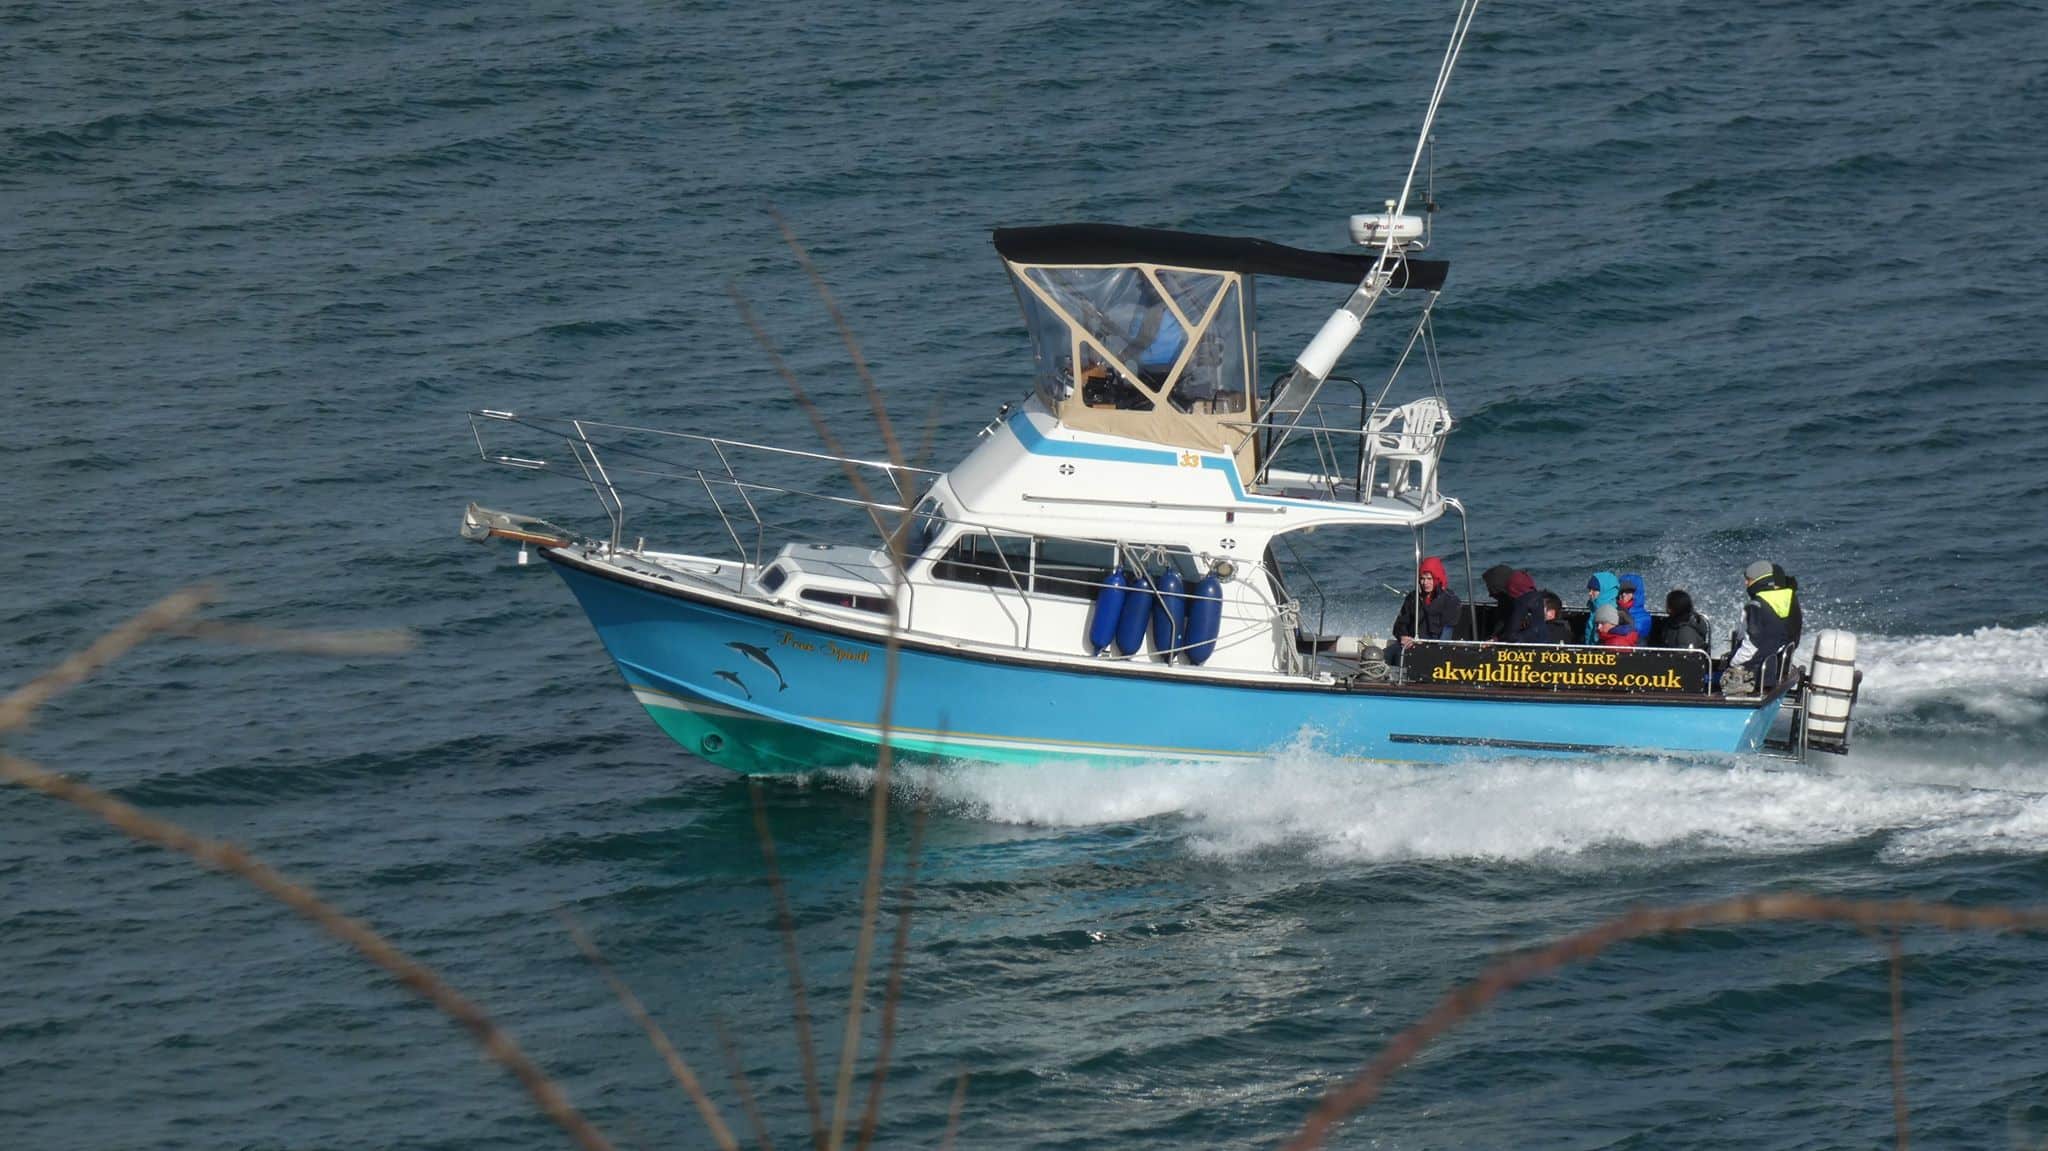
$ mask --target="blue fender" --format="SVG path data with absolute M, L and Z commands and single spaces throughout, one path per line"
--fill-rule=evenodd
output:
M 1131 579 L 1117 618 L 1114 637 L 1117 650 L 1122 655 L 1129 656 L 1137 654 L 1143 646 L 1153 606 L 1153 587 L 1149 578 L 1141 571 Z
M 1220 581 L 1213 573 L 1205 576 L 1195 584 L 1192 595 L 1188 602 L 1185 642 L 1189 645 L 1187 654 L 1190 661 L 1198 666 L 1206 663 L 1213 654 L 1220 630 L 1222 589 Z
M 1152 632 L 1154 649 L 1169 663 L 1173 661 L 1174 649 L 1180 647 L 1184 641 L 1186 604 L 1184 579 L 1174 567 L 1168 565 L 1155 582 L 1156 588 L 1152 616 Z
M 1099 653 L 1111 645 L 1116 636 L 1127 594 L 1126 589 L 1128 582 L 1122 571 L 1113 571 L 1107 577 L 1098 591 L 1087 633 L 1087 642 L 1092 652 Z

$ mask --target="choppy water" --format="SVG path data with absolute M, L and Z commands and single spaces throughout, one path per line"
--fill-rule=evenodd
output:
M 484 1002 L 627 1144 L 697 1143 L 695 1119 L 549 913 L 573 908 L 735 1111 L 710 1025 L 732 1029 L 780 1141 L 801 1141 L 802 1097 L 745 785 L 679 753 L 638 714 L 560 586 L 453 537 L 466 498 L 592 522 L 578 494 L 483 471 L 459 415 L 472 405 L 592 414 L 809 444 L 811 433 L 734 319 L 724 282 L 737 277 L 844 431 L 871 440 L 836 337 L 762 210 L 775 203 L 814 249 L 907 423 L 938 402 L 939 456 L 955 457 L 1028 369 L 1013 300 L 985 240 L 992 225 L 1091 218 L 1334 245 L 1344 216 L 1392 195 L 1451 13 L 1446 5 L 1230 5 L 669 8 L 597 2 L 477 10 L 375 1 L 319 7 L 26 4 L 0 8 L 0 449 L 5 451 L 0 660 L 15 683 L 162 591 L 205 578 L 243 615 L 295 626 L 410 625 L 423 645 L 405 660 L 324 662 L 163 643 L 61 703 L 17 746 L 208 832 L 238 839 L 385 928 Z M 2048 898 L 2048 479 L 2048 153 L 2048 15 L 2040 4 L 1501 5 L 1482 13 L 1439 134 L 1440 246 L 1455 264 L 1439 320 L 1459 432 L 1444 480 L 1473 507 L 1481 562 L 1511 557 L 1558 587 L 1604 565 L 1690 585 L 1725 623 L 1737 566 L 1765 554 L 1801 575 L 1815 619 L 1865 634 L 1867 706 L 1855 754 L 1804 768 L 1641 761 L 1360 769 L 1299 748 L 1246 768 L 920 772 L 897 784 L 895 833 L 929 800 L 926 866 L 884 1137 L 935 1143 L 957 1070 L 973 1072 L 965 1136 L 984 1146 L 1271 1144 L 1327 1086 L 1491 955 L 1653 903 L 1780 886 L 1991 903 Z M 558 1146 L 562 1141 L 450 1026 L 271 905 L 26 795 L 0 790 L 0 1131 L 24 1148 Z M 1878 947 L 1839 928 L 1771 927 L 1640 944 L 1527 992 L 1430 1052 L 1343 1140 L 1355 1146 L 1849 1147 L 1888 1138 L 1886 974 Z M 2048 1135 L 2048 943 L 1917 934 L 1909 940 L 1910 1091 L 1922 1146 L 2002 1146 Z M 848 977 L 868 781 L 836 772 L 766 790 L 819 999 L 836 1002 Z M 1338 616 L 1370 623 L 1394 606 L 1371 588 L 1401 554 L 1321 540 Z M 1276 365 L 1327 311 L 1328 295 L 1271 286 L 1260 298 Z

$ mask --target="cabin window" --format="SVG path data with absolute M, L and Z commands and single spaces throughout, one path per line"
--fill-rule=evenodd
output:
M 788 572 L 780 566 L 771 566 L 760 579 L 761 586 L 764 592 L 772 594 L 778 590 L 788 580 Z
M 1031 558 L 1031 537 L 971 531 L 960 536 L 933 565 L 933 578 L 944 581 L 977 584 L 1018 590 L 1028 588 Z
M 1177 545 L 1128 544 L 1124 546 L 1124 567 L 1128 570 L 1141 570 L 1156 579 L 1169 563 L 1179 572 L 1186 583 L 1191 584 L 1202 578 L 1206 573 L 1188 547 Z
M 1155 388 L 1164 383 L 1188 343 L 1188 330 L 1179 315 L 1141 269 L 1128 267 L 1096 268 L 1033 267 L 1026 273 L 1093 341 Z
M 1033 590 L 1041 594 L 1093 601 L 1116 563 L 1115 545 L 1105 542 L 1065 539 L 1040 539 L 1036 541 Z
M 1154 406 L 1152 399 L 1112 366 L 1093 346 L 1083 342 L 1080 347 L 1082 401 L 1090 408 L 1129 411 L 1151 411 Z
M 817 588 L 807 588 L 801 592 L 801 598 L 807 601 L 879 614 L 887 613 L 889 601 L 885 598 Z
M 915 560 L 927 552 L 944 527 L 946 522 L 939 513 L 939 503 L 936 497 L 927 496 L 914 510 L 908 533 L 904 539 L 903 552 L 906 561 Z
M 1199 326 L 1219 289 L 1226 281 L 1226 277 L 1217 273 L 1161 268 L 1156 273 L 1158 280 L 1191 326 Z
M 1048 409 L 1056 411 L 1059 404 L 1072 395 L 1075 387 L 1074 342 L 1066 323 L 1028 288 L 1013 280 L 1024 316 L 1034 355 L 1037 394 Z
M 1245 412 L 1249 406 L 1245 364 L 1246 359 L 1237 287 L 1234 283 L 1225 290 L 1225 297 L 1205 332 L 1168 399 L 1179 411 L 1209 414 L 1233 414 Z M 1172 273 L 1161 271 L 1162 280 Z

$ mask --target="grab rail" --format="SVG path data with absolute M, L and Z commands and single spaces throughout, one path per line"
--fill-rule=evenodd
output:
M 924 485 L 943 474 L 935 470 L 877 460 L 762 444 L 729 438 L 625 424 L 554 416 L 530 416 L 502 410 L 476 409 L 467 413 L 480 458 L 486 462 L 519 470 L 553 472 L 579 478 L 591 489 L 605 513 L 610 530 L 608 545 L 614 555 L 624 550 L 626 512 L 622 492 L 661 503 L 671 500 L 622 486 L 615 476 L 692 482 L 701 487 L 740 556 L 743 568 L 762 565 L 766 523 L 753 496 L 764 493 L 797 495 L 864 510 L 887 546 L 895 528 L 884 522 L 885 515 L 905 516 Z M 743 477 L 740 467 L 766 457 L 831 463 L 849 471 L 857 489 L 865 488 L 868 494 L 834 495 Z M 486 439 L 486 427 L 511 426 L 564 442 L 574 469 L 539 458 L 498 449 Z M 637 435 L 708 449 L 717 465 L 707 467 L 676 461 L 626 442 Z M 736 495 L 752 528 L 753 545 L 749 549 L 735 520 L 738 510 L 729 510 L 716 492 L 721 486 Z M 895 503 L 873 497 L 874 487 L 857 478 L 869 474 L 886 481 Z

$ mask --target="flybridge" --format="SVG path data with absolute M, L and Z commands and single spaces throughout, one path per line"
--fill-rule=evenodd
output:
M 1389 262 L 1384 252 L 1321 252 L 1255 239 L 1093 223 L 998 229 L 993 237 L 1020 301 L 1035 360 L 1035 391 L 1042 405 L 1063 425 L 1084 431 L 1176 447 L 1234 454 L 1241 475 L 1261 478 L 1284 440 L 1307 415 L 1315 416 L 1324 456 L 1354 458 L 1350 482 L 1364 486 L 1366 435 L 1380 405 L 1367 403 L 1337 419 L 1337 434 L 1349 443 L 1330 443 L 1331 414 L 1300 402 L 1274 407 L 1283 422 L 1270 424 L 1259 391 L 1255 276 L 1348 284 L 1379 277 L 1385 291 L 1416 290 L 1433 298 L 1447 279 L 1448 262 L 1410 258 L 1404 248 Z M 1383 418 L 1378 431 L 1398 434 Z

